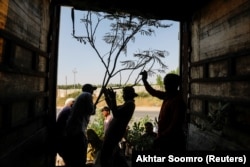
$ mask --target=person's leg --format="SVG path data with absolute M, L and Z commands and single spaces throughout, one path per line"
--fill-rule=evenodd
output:
M 101 151 L 100 158 L 101 167 L 112 167 L 113 165 L 113 152 L 116 145 L 118 145 L 118 143 L 113 141 L 108 140 L 104 140 Z
M 82 133 L 82 134 L 77 135 L 72 138 L 69 142 L 71 142 L 69 148 L 69 150 L 67 156 L 66 165 L 69 165 L 71 167 L 85 167 L 86 165 L 87 147 L 87 140 L 86 136 Z
M 113 155 L 114 159 L 113 157 L 114 162 L 114 166 L 117 167 L 129 167 L 128 162 L 127 164 L 127 160 L 124 153 L 122 149 L 117 145 L 117 147 L 115 147 L 114 152 L 114 157 Z

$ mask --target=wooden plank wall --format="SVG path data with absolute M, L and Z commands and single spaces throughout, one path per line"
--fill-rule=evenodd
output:
M 49 10 L 50 0 L 33 0 L 23 1 L 7 0 L 0 2 L 0 86 L 0 166 L 9 167 L 21 166 L 32 167 L 47 166 L 47 128 L 48 96 L 49 96 L 48 87 L 49 63 L 49 57 L 47 52 L 48 42 L 49 20 L 50 22 Z
M 189 97 L 188 101 L 191 118 L 189 128 L 189 139 L 188 149 L 193 150 L 250 150 L 250 137 L 249 133 L 250 127 L 250 0 L 213 0 L 205 7 L 195 13 L 191 25 L 191 32 L 192 36 L 191 43 L 192 50 L 189 62 L 189 77 Z

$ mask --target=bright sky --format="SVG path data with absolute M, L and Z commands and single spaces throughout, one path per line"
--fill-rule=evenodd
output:
M 62 7 L 61 12 L 59 47 L 58 72 L 58 85 L 66 85 L 66 81 L 68 85 L 76 83 L 83 84 L 88 83 L 97 84 L 101 84 L 103 79 L 104 71 L 103 65 L 98 57 L 89 45 L 85 45 L 79 42 L 72 37 L 72 27 L 71 12 L 71 8 L 66 7 Z M 136 37 L 135 42 L 130 44 L 128 47 L 128 55 L 132 55 L 134 53 L 139 53 L 137 51 L 158 49 L 159 50 L 165 50 L 169 52 L 169 54 L 164 61 L 168 68 L 167 72 L 174 70 L 179 66 L 179 23 L 171 20 L 167 20 L 165 24 L 173 24 L 170 28 L 165 28 L 155 29 L 155 35 L 149 36 L 142 36 Z M 80 19 L 82 18 L 83 12 L 76 12 L 75 19 L 75 29 L 76 35 L 81 36 L 81 31 L 85 31 L 81 22 L 80 24 Z M 153 77 L 149 77 L 149 82 L 156 83 L 156 76 L 151 76 Z M 110 81 L 111 84 L 119 83 L 119 78 L 117 77 Z M 100 50 L 104 49 L 104 45 L 98 46 Z M 160 75 L 164 78 L 164 73 Z M 102 39 L 101 35 L 99 39 Z

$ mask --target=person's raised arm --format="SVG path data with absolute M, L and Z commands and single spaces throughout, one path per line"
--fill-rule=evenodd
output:
M 144 70 L 144 71 L 139 74 L 142 75 L 142 80 L 145 88 L 147 92 L 151 95 L 160 99 L 163 99 L 165 95 L 164 96 L 165 92 L 160 91 L 156 90 L 149 84 L 147 80 L 148 76 L 147 71 Z
M 114 92 L 112 88 L 108 88 L 110 89 L 104 89 L 105 100 L 107 104 L 112 111 L 112 112 L 116 112 L 117 108 L 116 99 L 116 92 Z

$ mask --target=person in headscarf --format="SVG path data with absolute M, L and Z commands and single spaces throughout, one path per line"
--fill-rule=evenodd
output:
M 75 167 L 85 167 L 86 165 L 87 149 L 88 143 L 86 134 L 87 128 L 90 118 L 91 115 L 95 114 L 95 110 L 96 108 L 93 103 L 93 99 L 92 95 L 94 91 L 98 88 L 90 84 L 85 84 L 82 88 L 82 93 L 77 97 L 73 106 L 72 107 L 71 112 L 67 121 L 66 130 L 67 144 L 68 142 L 67 149 L 67 157 L 65 162 L 66 166 Z

